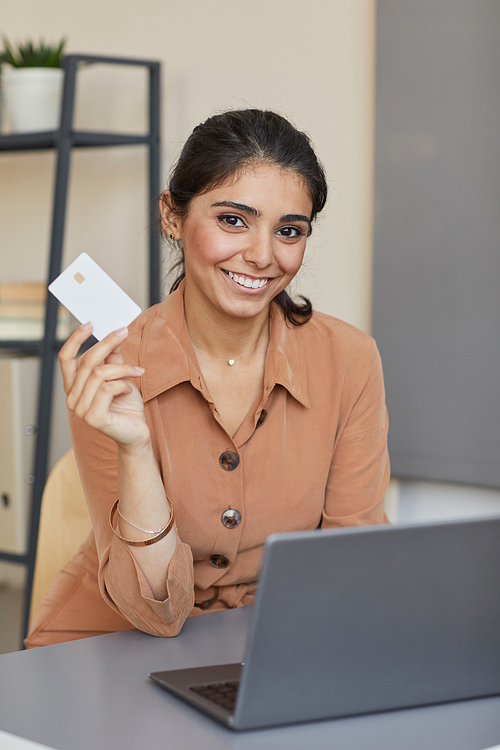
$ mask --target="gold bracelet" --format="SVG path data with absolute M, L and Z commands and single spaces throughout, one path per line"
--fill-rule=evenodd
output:
M 109 521 L 110 525 L 113 532 L 121 541 L 130 546 L 141 547 L 148 546 L 157 542 L 164 538 L 172 528 L 174 523 L 174 509 L 170 499 L 167 495 L 166 498 L 169 505 L 171 515 L 168 524 L 157 534 L 153 537 L 145 540 L 135 541 L 123 538 L 113 526 L 114 515 L 115 516 L 119 501 L 118 498 L 110 510 Z

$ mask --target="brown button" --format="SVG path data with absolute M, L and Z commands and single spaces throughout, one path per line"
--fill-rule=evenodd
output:
M 235 452 L 231 451 L 225 451 L 220 455 L 219 460 L 220 465 L 224 470 L 229 471 L 236 469 L 239 463 L 239 456 Z
M 263 409 L 260 414 L 257 422 L 256 427 L 258 427 L 262 425 L 265 420 L 267 416 L 267 411 L 264 409 Z
M 216 568 L 225 568 L 229 565 L 227 558 L 221 555 L 217 555 L 215 554 L 210 556 L 209 560 L 212 566 Z
M 241 514 L 235 509 L 229 508 L 223 513 L 221 518 L 223 525 L 227 528 L 231 529 L 236 527 L 240 524 L 241 520 Z

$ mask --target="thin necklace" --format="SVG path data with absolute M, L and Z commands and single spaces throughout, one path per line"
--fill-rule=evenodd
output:
M 226 359 L 228 358 L 216 358 L 202 350 L 198 347 L 191 341 L 192 345 L 196 350 L 214 360 L 219 361 L 227 361 L 228 365 L 233 366 L 237 360 L 244 357 L 254 350 L 260 342 L 263 336 L 267 329 L 265 328 L 255 345 L 245 353 L 237 357 Z

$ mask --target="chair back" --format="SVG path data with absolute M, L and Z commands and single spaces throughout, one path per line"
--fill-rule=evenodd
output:
M 74 555 L 88 536 L 92 528 L 89 514 L 80 479 L 73 450 L 71 449 L 58 461 L 50 473 L 46 483 L 42 499 L 39 533 L 30 612 L 30 619 L 32 619 L 49 587 L 59 572 Z

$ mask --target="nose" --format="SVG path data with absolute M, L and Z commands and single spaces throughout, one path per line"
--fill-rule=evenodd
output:
M 262 270 L 268 268 L 272 263 L 274 259 L 273 242 L 272 237 L 266 232 L 262 232 L 258 237 L 254 237 L 252 243 L 244 250 L 243 257 L 245 261 L 253 265 L 258 269 Z

